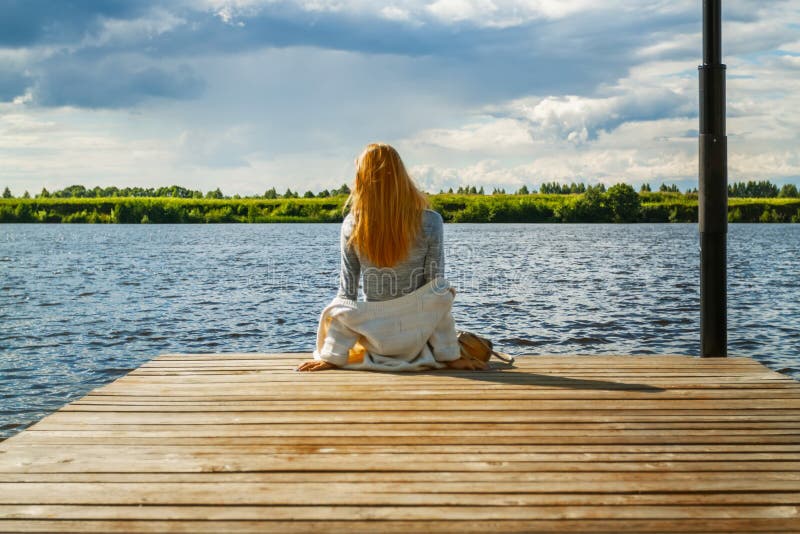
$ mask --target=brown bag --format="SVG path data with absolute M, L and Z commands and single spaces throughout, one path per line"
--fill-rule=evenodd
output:
M 487 363 L 493 355 L 506 363 L 513 364 L 514 358 L 507 355 L 502 355 L 493 349 L 493 343 L 488 339 L 473 333 L 464 331 L 458 331 L 458 340 L 462 358 L 472 359 L 476 359 Z

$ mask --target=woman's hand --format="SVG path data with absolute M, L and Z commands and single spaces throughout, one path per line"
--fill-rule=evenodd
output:
M 312 360 L 301 363 L 295 370 L 300 372 L 309 371 L 318 371 L 330 369 L 334 369 L 339 368 L 333 364 L 323 360 Z
M 489 367 L 487 362 L 473 358 L 464 358 L 463 356 L 456 360 L 445 362 L 448 368 L 459 370 L 485 370 Z

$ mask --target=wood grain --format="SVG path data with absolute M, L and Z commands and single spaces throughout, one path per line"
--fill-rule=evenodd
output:
M 341 371 L 296 374 L 293 370 L 308 354 L 166 354 L 72 403 L 0 445 L 0 532 L 331 532 L 800 532 L 800 384 L 747 358 L 702 359 L 679 356 L 536 356 L 518 358 L 514 369 L 498 365 L 489 372 L 444 371 L 402 374 Z

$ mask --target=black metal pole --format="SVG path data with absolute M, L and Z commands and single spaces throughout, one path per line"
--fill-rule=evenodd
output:
M 725 66 L 721 61 L 721 0 L 703 0 L 703 64 L 699 67 L 699 225 L 701 252 L 701 357 L 723 357 L 727 355 L 727 297 L 726 266 L 727 216 L 727 143 L 725 119 Z

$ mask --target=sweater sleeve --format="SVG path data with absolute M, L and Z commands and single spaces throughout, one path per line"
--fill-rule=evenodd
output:
M 350 349 L 354 346 L 358 339 L 358 334 L 347 327 L 335 318 L 322 319 L 327 321 L 325 325 L 318 333 L 318 348 L 313 352 L 314 359 L 327 361 L 341 368 L 346 366 L 348 362 L 349 354 Z
M 341 298 L 345 298 L 353 301 L 357 300 L 361 267 L 359 258 L 352 246 L 348 246 L 347 241 L 352 230 L 352 218 L 348 215 L 342 225 L 340 233 L 340 278 L 337 296 Z
M 440 214 L 435 212 L 431 212 L 428 240 L 428 247 L 425 259 L 424 270 L 426 283 L 431 281 L 438 277 L 444 277 L 444 258 L 443 235 L 443 220 Z
M 452 313 L 448 310 L 437 325 L 428 342 L 436 361 L 442 363 L 456 360 L 461 357 L 456 328 Z

